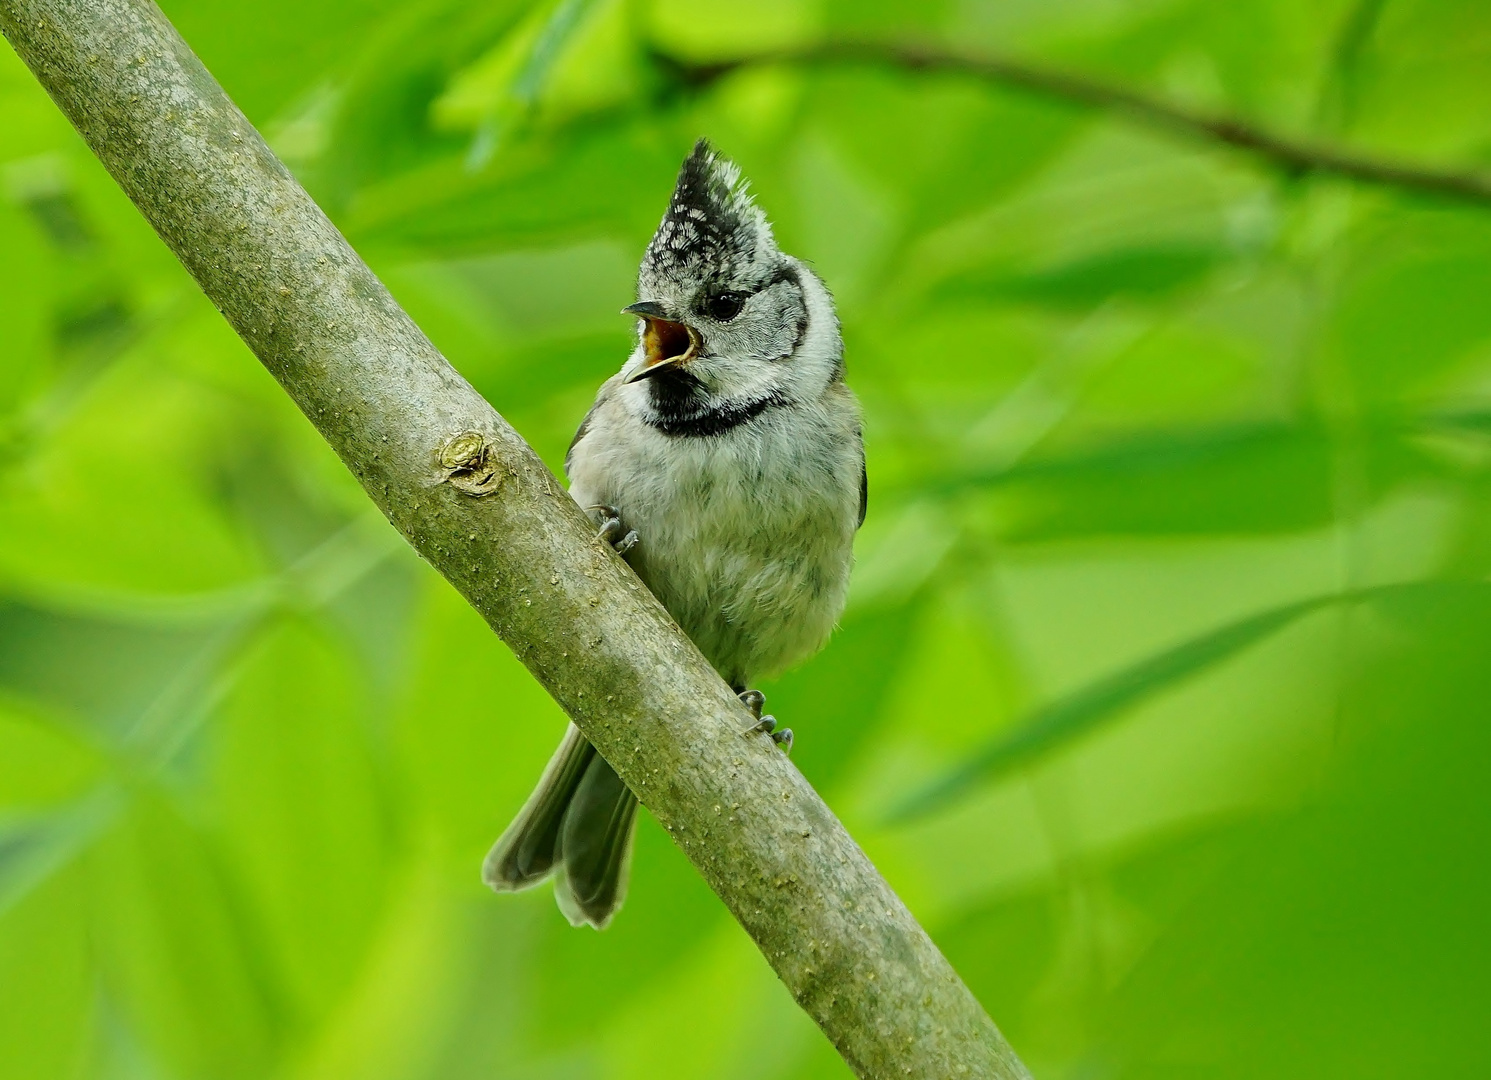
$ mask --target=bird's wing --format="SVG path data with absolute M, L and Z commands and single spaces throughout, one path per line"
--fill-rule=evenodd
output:
M 859 505 L 857 527 L 862 526 L 865 519 L 868 502 L 868 480 L 864 452 L 861 446 Z
M 565 477 L 569 476 L 572 460 L 575 449 L 589 431 L 591 424 L 597 413 L 610 398 L 612 381 L 608 380 L 601 388 L 596 399 L 582 420 L 566 452 L 564 461 Z

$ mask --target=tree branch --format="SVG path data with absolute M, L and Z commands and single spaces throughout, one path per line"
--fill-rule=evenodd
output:
M 900 67 L 909 70 L 959 73 L 1070 103 L 1123 115 L 1156 127 L 1221 143 L 1253 154 L 1290 172 L 1329 174 L 1361 182 L 1482 205 L 1491 205 L 1491 176 L 1485 173 L 1434 169 L 1361 154 L 1327 144 L 1278 135 L 1237 118 L 1197 111 L 1132 89 L 1006 57 L 971 55 L 943 49 L 909 44 L 844 41 L 769 52 L 712 62 L 696 62 L 654 50 L 653 59 L 690 87 L 704 87 L 743 67 L 774 63 L 845 63 Z
M 1028 1075 L 971 993 L 800 773 L 766 739 L 741 736 L 751 717 L 667 614 L 609 548 L 520 437 L 443 359 L 278 160 L 150 0 L 0 0 L 0 30 L 218 308 L 330 443 L 398 530 L 479 610 L 661 822 L 760 947 L 790 991 L 861 1077 L 1016 1078 Z M 484 677 L 452 655 L 446 677 L 464 680 Z

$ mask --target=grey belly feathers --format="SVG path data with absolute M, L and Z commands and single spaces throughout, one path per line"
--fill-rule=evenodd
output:
M 574 446 L 567 465 L 573 497 L 583 506 L 603 504 L 619 507 L 625 525 L 642 538 L 627 560 L 727 682 L 741 690 L 749 679 L 773 675 L 818 650 L 827 639 L 846 599 L 862 466 L 857 409 L 843 384 L 823 402 L 773 409 L 718 436 L 694 439 L 665 435 L 646 425 L 604 422 L 623 406 L 607 395 L 607 384 L 587 432 Z
M 863 518 L 865 485 L 858 405 L 843 382 L 842 347 L 829 293 L 804 265 L 778 252 L 764 217 L 748 198 L 733 166 L 701 142 L 686 162 L 667 214 L 643 261 L 635 312 L 646 321 L 636 350 L 619 373 L 604 384 L 564 463 L 574 499 L 583 507 L 613 506 L 639 539 L 625 558 L 727 682 L 740 691 L 753 679 L 774 674 L 823 647 L 845 605 L 856 529 Z M 559 907 L 573 924 L 604 928 L 625 897 L 637 801 L 572 724 L 536 788 L 484 862 L 483 879 L 498 892 L 522 889 L 553 875 Z

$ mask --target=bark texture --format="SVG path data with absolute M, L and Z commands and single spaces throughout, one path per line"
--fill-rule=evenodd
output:
M 997 1029 L 916 921 L 790 761 L 764 737 L 742 737 L 750 716 L 646 589 L 612 552 L 521 438 L 451 367 L 401 309 L 218 86 L 151 0 L 0 0 L 0 30 L 225 317 L 326 438 L 395 527 L 478 609 L 657 817 L 759 946 L 790 991 L 861 1077 L 1016 1078 L 1028 1075 Z M 449 678 L 481 679 L 484 674 L 452 655 Z

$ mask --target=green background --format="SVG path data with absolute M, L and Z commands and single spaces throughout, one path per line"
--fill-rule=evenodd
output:
M 445 353 L 555 467 L 594 390 L 630 349 L 632 275 L 685 150 L 702 133 L 742 163 L 786 250 L 810 259 L 838 294 L 853 386 L 864 400 L 872 494 L 849 611 L 826 652 L 764 690 L 799 737 L 795 756 L 1042 1079 L 1485 1076 L 1491 1055 L 1491 209 L 1283 172 L 1215 146 L 971 78 L 856 66 L 757 65 L 692 89 L 653 50 L 701 60 L 852 34 L 935 41 L 1028 58 L 1378 155 L 1465 168 L 1491 163 L 1491 11 L 1482 0 L 821 0 L 566 0 L 534 6 L 503 0 L 168 0 L 179 29 Z M 644 812 L 629 904 L 604 935 L 568 928 L 546 891 L 496 898 L 478 884 L 479 859 L 525 795 L 562 731 L 562 715 L 471 611 L 401 542 L 135 213 L 12 54 L 0 50 L 0 1078 L 150 1080 L 847 1076 L 847 1071 L 720 905 Z

